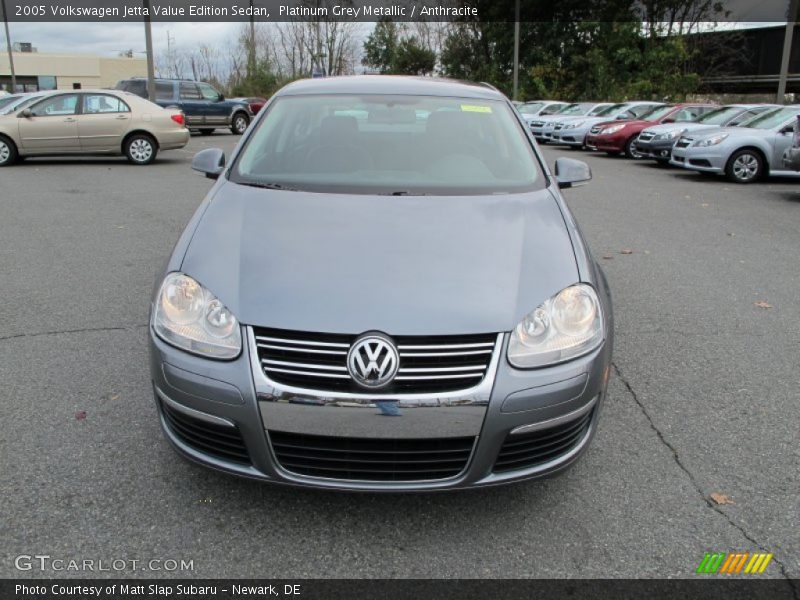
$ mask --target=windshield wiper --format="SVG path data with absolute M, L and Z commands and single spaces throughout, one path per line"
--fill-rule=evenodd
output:
M 397 191 L 381 193 L 377 195 L 401 196 L 425 196 L 429 194 L 423 192 L 418 192 L 406 190 L 399 190 Z
M 240 182 L 241 185 L 258 188 L 267 189 L 286 191 L 302 191 L 297 188 L 292 187 L 277 183 L 271 183 L 249 182 Z

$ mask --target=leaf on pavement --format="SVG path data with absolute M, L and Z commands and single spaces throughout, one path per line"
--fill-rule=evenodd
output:
M 75 413 L 75 419 L 81 421 L 79 420 L 84 420 L 87 416 L 87 415 L 86 411 L 79 411 Z
M 765 301 L 758 301 L 753 304 L 756 306 L 765 309 L 769 309 L 773 308 L 773 306 L 767 302 Z
M 602 256 L 602 258 L 606 260 L 613 260 L 614 257 L 612 255 L 607 254 Z
M 710 495 L 711 500 L 718 505 L 725 505 L 734 504 L 734 501 L 728 496 L 724 494 L 717 492 L 712 492 Z
M 627 255 L 633 254 L 633 250 L 631 249 L 622 249 L 620 252 L 620 254 Z

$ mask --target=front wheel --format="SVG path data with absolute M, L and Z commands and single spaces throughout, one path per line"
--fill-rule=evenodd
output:
M 643 155 L 636 147 L 636 136 L 632 136 L 632 137 L 628 139 L 625 145 L 625 150 L 624 150 L 626 157 L 633 159 L 639 159 L 643 157 Z
M 754 182 L 761 178 L 764 168 L 764 162 L 759 153 L 753 150 L 745 149 L 736 152 L 731 156 L 727 163 L 725 171 L 728 178 L 732 182 L 745 184 Z
M 16 147 L 12 141 L 4 137 L 0 137 L 0 167 L 6 166 L 14 163 L 18 156 Z
M 231 132 L 237 135 L 242 135 L 248 127 L 249 123 L 249 119 L 247 115 L 241 112 L 239 112 L 234 115 L 231 125 Z
M 155 160 L 158 150 L 155 140 L 151 136 L 144 134 L 135 134 L 126 140 L 124 147 L 124 153 L 130 162 L 137 165 L 146 165 L 151 163 Z

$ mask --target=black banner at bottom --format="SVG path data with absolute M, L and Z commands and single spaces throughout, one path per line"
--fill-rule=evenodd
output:
M 403 600 L 410 599 L 498 600 L 569 599 L 659 600 L 664 599 L 688 600 L 700 597 L 705 600 L 774 599 L 798 600 L 798 581 L 783 579 L 739 579 L 716 578 L 684 580 L 436 580 L 347 580 L 343 579 L 265 580 L 147 580 L 125 579 L 0 580 L 0 599 L 5 600 L 171 600 L 175 599 L 210 600 L 280 599 L 284 600 L 351 599 Z

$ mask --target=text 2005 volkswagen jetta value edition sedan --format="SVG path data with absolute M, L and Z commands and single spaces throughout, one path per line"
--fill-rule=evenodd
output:
M 221 150 L 207 149 L 196 156 L 192 167 L 218 179 L 179 240 L 152 297 L 151 373 L 162 426 L 170 442 L 184 457 L 227 472 L 273 482 L 337 489 L 386 490 L 438 490 L 492 485 L 556 473 L 576 461 L 594 434 L 605 393 L 611 357 L 612 317 L 609 290 L 558 190 L 590 178 L 586 164 L 561 158 L 551 175 L 519 115 L 505 97 L 489 87 L 444 81 L 368 76 L 300 81 L 283 88 L 268 102 L 227 163 Z

